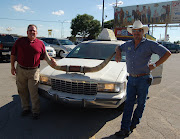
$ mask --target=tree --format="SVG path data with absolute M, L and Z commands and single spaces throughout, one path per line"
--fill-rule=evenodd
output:
M 104 28 L 113 29 L 114 23 L 114 19 L 107 21 L 104 23 Z
M 94 17 L 90 15 L 86 14 L 82 14 L 84 15 L 77 15 L 73 20 L 72 18 L 71 27 L 72 31 L 71 32 L 72 36 L 74 36 L 79 35 L 85 38 L 88 37 L 90 39 L 95 39 L 99 34 L 101 30 L 101 26 L 99 21 L 98 20 L 94 20 Z
M 174 44 L 180 44 L 180 40 L 176 41 L 174 41 Z

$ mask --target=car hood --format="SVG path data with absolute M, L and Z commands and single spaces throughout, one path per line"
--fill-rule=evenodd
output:
M 55 49 L 49 46 L 46 46 L 45 49 L 48 50 L 53 50 Z
M 51 76 L 51 78 L 53 78 L 70 81 L 75 81 L 100 82 L 104 82 L 104 83 L 108 82 L 115 83 L 119 77 L 120 76 L 127 76 L 125 75 L 121 75 L 121 72 L 123 73 L 126 73 L 121 71 L 126 70 L 125 68 L 126 63 L 124 62 L 120 62 L 118 63 L 114 61 L 110 61 L 103 69 L 97 72 L 88 73 L 72 72 L 67 72 L 67 73 L 63 71 L 57 70 L 54 69 L 49 66 L 48 66 L 41 71 L 41 74 Z M 71 58 L 64 58 L 58 61 L 57 60 L 57 64 L 62 66 L 65 65 L 78 66 L 82 66 L 93 67 L 98 65 L 104 61 L 102 60 L 85 59 Z

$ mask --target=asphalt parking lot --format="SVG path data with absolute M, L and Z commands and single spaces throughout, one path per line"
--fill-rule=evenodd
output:
M 62 106 L 58 104 L 51 102 L 45 99 L 41 98 L 41 116 L 39 120 L 32 120 L 30 116 L 21 118 L 20 113 L 21 113 L 20 100 L 17 91 L 15 82 L 15 78 L 10 73 L 10 63 L 0 62 L 0 122 L 0 138 L 5 139 L 9 139 L 13 138 L 18 139 L 42 139 L 57 139 L 62 138 L 71 139 L 75 138 L 82 139 L 92 138 L 93 139 L 117 139 L 114 135 L 120 128 L 120 124 L 122 117 L 122 109 L 87 109 L 77 108 Z M 149 95 L 143 117 L 140 124 L 128 138 L 131 139 L 180 139 L 180 92 L 180 63 L 180 52 L 171 56 L 164 65 L 163 70 L 163 78 L 161 84 L 150 87 Z M 41 61 L 41 69 L 47 65 L 45 61 Z

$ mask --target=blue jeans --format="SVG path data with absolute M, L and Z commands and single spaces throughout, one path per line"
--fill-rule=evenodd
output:
M 127 98 L 125 102 L 124 111 L 122 120 L 121 125 L 121 129 L 128 130 L 130 130 L 130 125 L 135 126 L 140 123 L 140 120 L 142 116 L 144 110 L 147 97 L 150 84 L 149 78 L 152 78 L 151 75 L 145 75 L 147 76 L 135 77 L 129 76 L 127 86 Z M 137 106 L 134 112 L 134 114 L 133 111 L 134 105 L 136 100 L 137 97 Z M 132 113 L 133 113 L 133 117 L 132 118 Z

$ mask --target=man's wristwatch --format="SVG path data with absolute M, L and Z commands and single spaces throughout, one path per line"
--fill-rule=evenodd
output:
M 155 63 L 153 65 L 155 69 L 157 67 Z

